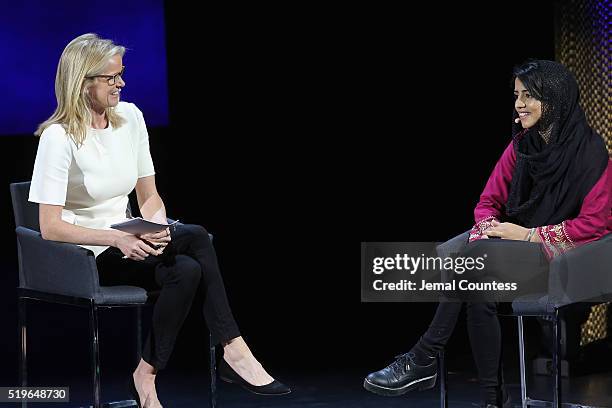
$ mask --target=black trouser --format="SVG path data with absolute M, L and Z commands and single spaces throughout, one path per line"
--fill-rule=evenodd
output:
M 487 402 L 497 403 L 497 395 L 502 384 L 501 355 L 501 332 L 495 303 L 478 303 L 466 302 L 467 324 L 470 342 L 478 372 L 479 380 Z M 439 351 L 445 347 L 456 325 L 463 303 L 459 302 L 443 302 L 438 305 L 436 313 L 429 327 L 412 350 L 422 356 L 435 357 Z
M 501 387 L 503 383 L 501 364 L 501 353 L 502 349 L 501 332 L 497 311 L 497 304 L 493 302 L 465 302 L 466 308 L 468 334 L 485 400 L 489 403 L 501 404 Z M 546 276 L 548 265 L 539 245 L 531 243 L 507 242 L 496 240 L 481 240 L 467 245 L 459 255 L 463 257 L 478 257 L 482 252 L 494 254 L 494 259 L 490 258 L 487 267 L 495 270 L 490 272 L 504 276 L 517 276 L 516 269 L 519 261 L 529 260 L 533 265 L 529 267 L 529 273 L 521 274 L 528 280 L 532 272 L 534 276 Z M 413 349 L 420 359 L 436 356 L 446 345 L 455 327 L 462 307 L 464 303 L 456 301 L 446 301 L 439 304 L 435 315 L 430 325 Z M 525 269 L 522 262 L 520 267 Z
M 157 369 L 164 369 L 174 346 L 177 335 L 191 307 L 195 295 L 198 290 L 203 291 L 204 299 L 203 314 L 215 344 L 228 341 L 241 335 L 231 312 L 217 261 L 216 254 L 206 230 L 202 226 L 185 224 L 176 226 L 171 233 L 171 242 L 160 256 L 149 255 L 143 262 L 124 258 L 119 248 L 110 247 L 96 258 L 101 286 L 125 285 L 138 286 L 150 291 L 161 290 L 153 311 L 152 327 L 143 349 L 142 358 Z

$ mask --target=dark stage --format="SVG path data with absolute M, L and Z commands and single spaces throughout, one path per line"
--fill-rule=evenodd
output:
M 360 303 L 358 258 L 360 242 L 422 241 L 441 242 L 472 228 L 474 207 L 493 166 L 510 139 L 513 98 L 510 82 L 512 67 L 530 57 L 555 60 L 554 1 L 541 1 L 520 5 L 506 1 L 484 6 L 475 2 L 402 7 L 305 5 L 206 6 L 195 14 L 190 5 L 164 2 L 168 77 L 169 126 L 149 128 L 151 151 L 156 170 L 156 183 L 170 217 L 202 226 L 212 233 L 231 306 L 242 333 L 254 353 L 271 374 L 294 388 L 290 396 L 274 398 L 255 397 L 232 385 L 219 384 L 219 407 L 438 407 L 438 388 L 391 399 L 373 395 L 362 388 L 364 376 L 392 362 L 394 355 L 409 351 L 429 324 L 437 306 L 432 303 Z M 42 386 L 70 386 L 72 407 L 92 403 L 87 311 L 56 305 L 32 304 L 28 311 L 29 383 Z M 30 180 L 38 141 L 30 134 L 0 136 L 3 158 L 0 162 L 5 254 L 0 277 L 0 386 L 17 386 L 18 359 L 17 303 L 18 267 L 9 183 Z M 208 402 L 207 330 L 202 317 L 202 300 L 198 297 L 182 329 L 167 369 L 158 375 L 158 396 L 165 407 L 206 407 Z M 134 367 L 134 315 L 128 311 L 101 312 L 100 329 L 103 401 L 127 398 L 124 382 Z M 481 401 L 465 323 L 461 317 L 448 349 L 450 407 L 469 407 Z M 608 369 L 585 364 L 582 371 L 565 380 L 563 390 L 568 401 L 612 407 L 612 374 Z M 516 320 L 502 317 L 505 375 L 514 404 L 520 401 Z M 550 397 L 547 377 L 529 376 L 531 396 Z M 537 324 L 527 325 L 529 357 L 535 357 L 539 334 Z M 589 361 L 612 363 L 609 344 L 584 357 Z M 129 101 L 129 75 L 125 95 Z

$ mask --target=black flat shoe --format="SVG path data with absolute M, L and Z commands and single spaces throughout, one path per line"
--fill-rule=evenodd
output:
M 235 372 L 222 357 L 218 367 L 218 371 L 220 379 L 228 383 L 233 383 L 241 386 L 245 389 L 252 393 L 260 395 L 285 395 L 290 393 L 291 389 L 277 380 L 275 380 L 269 384 L 258 386 L 253 385 L 244 380 L 239 374 Z
M 424 366 L 420 366 L 414 363 L 413 359 L 414 357 L 413 353 L 407 353 L 402 355 L 396 356 L 396 361 L 384 368 L 367 376 L 363 385 L 365 389 L 376 394 L 384 396 L 399 396 L 413 390 L 426 390 L 434 387 L 436 382 L 437 374 L 437 368 L 435 358 L 430 365 Z
M 130 379 L 128 379 L 127 384 L 128 391 L 130 394 L 132 398 L 136 403 L 138 408 L 142 408 L 140 401 L 134 382 L 133 376 L 130 376 Z

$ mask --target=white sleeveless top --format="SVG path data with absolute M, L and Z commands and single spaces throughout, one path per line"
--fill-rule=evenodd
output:
M 34 166 L 29 196 L 29 201 L 39 203 L 63 206 L 62 220 L 80 226 L 97 229 L 109 229 L 110 225 L 125 220 L 129 194 L 135 187 L 138 178 L 154 175 L 155 173 L 150 153 L 148 135 L 142 112 L 132 103 L 120 102 L 114 110 L 127 121 L 119 128 L 114 130 L 110 124 L 106 129 L 88 128 L 85 142 L 78 148 L 60 124 L 54 124 L 45 129 L 41 136 Z M 80 246 L 92 250 L 96 257 L 108 247 L 106 246 Z

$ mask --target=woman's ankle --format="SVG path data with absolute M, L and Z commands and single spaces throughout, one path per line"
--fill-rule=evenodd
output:
M 143 377 L 155 377 L 157 373 L 157 369 L 153 366 L 142 359 L 141 359 L 133 374 L 136 376 Z
M 239 361 L 239 360 L 252 357 L 252 354 L 249 348 L 242 338 L 243 337 L 238 337 L 231 340 L 223 345 L 224 357 L 226 360 L 235 361 Z
M 428 366 L 432 364 L 435 360 L 435 356 L 429 355 L 432 354 L 427 352 L 417 344 L 409 351 L 413 354 L 413 359 L 414 363 L 420 366 Z
M 506 391 L 504 386 L 501 387 L 497 386 L 487 386 L 482 389 L 484 403 L 498 406 L 501 408 L 508 399 L 508 394 Z

